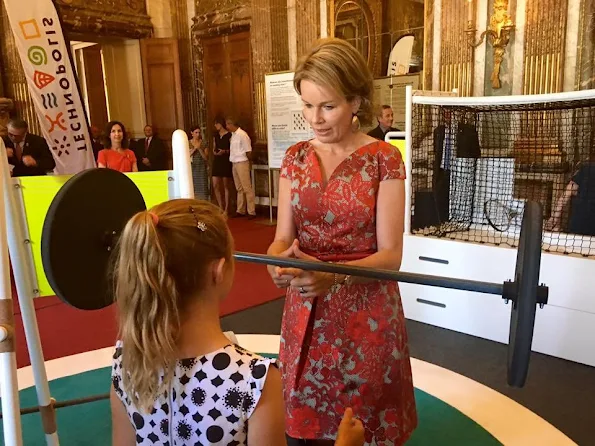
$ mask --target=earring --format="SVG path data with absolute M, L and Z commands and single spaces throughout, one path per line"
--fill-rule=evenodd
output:
M 359 131 L 361 128 L 361 123 L 357 115 L 355 113 L 352 118 L 352 130 L 355 132 Z

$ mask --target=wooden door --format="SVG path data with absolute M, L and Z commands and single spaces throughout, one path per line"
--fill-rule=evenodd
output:
M 100 45 L 93 45 L 82 49 L 85 85 L 89 111 L 89 123 L 96 126 L 100 129 L 104 128 L 108 121 L 108 117 L 106 97 L 105 84 L 103 73 L 103 65 Z
M 179 57 L 177 40 L 172 38 L 153 38 L 140 40 L 144 90 L 147 124 L 153 125 L 157 129 L 158 135 L 170 147 L 173 132 L 177 129 L 184 129 L 184 125 Z
M 250 31 L 236 33 L 203 40 L 204 53 L 203 64 L 205 76 L 205 85 L 207 108 L 207 129 L 209 141 L 212 141 L 214 119 L 219 116 L 225 117 L 233 116 L 240 120 L 241 126 L 250 136 L 254 141 L 253 92 L 250 40 Z

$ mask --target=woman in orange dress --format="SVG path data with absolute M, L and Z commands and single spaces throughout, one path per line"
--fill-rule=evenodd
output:
M 108 168 L 122 172 L 138 172 L 137 161 L 134 152 L 128 148 L 128 139 L 124 125 L 120 122 L 116 121 L 112 121 L 107 124 L 105 133 L 107 136 L 105 142 L 105 149 L 99 151 L 98 158 L 98 168 Z
M 370 122 L 373 114 L 371 102 L 373 79 L 364 59 L 348 42 L 336 39 L 325 39 L 318 43 L 298 65 L 293 84 L 302 98 L 304 116 L 314 130 L 315 138 L 289 148 L 282 163 L 279 185 L 277 226 L 275 239 L 267 252 L 271 255 L 384 269 L 399 270 L 402 257 L 405 196 L 405 169 L 399 151 L 385 142 L 376 140 L 360 131 L 360 122 Z M 403 445 L 417 425 L 417 420 L 405 323 L 397 283 L 332 274 L 269 266 L 269 271 L 276 285 L 287 290 L 282 327 L 280 356 L 286 408 L 286 429 L 289 445 L 328 444 L 336 437 L 340 414 L 349 406 L 364 424 L 367 443 L 382 446 Z

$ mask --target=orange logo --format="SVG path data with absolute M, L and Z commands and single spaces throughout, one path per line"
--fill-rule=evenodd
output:
M 30 40 L 40 38 L 41 34 L 36 20 L 32 18 L 31 20 L 23 21 L 19 22 L 19 26 L 22 34 L 25 40 Z
M 51 125 L 51 126 L 48 133 L 52 133 L 55 129 L 56 125 L 57 126 L 64 131 L 68 130 L 67 129 L 65 125 L 66 121 L 63 117 L 63 112 L 61 112 L 56 115 L 55 119 L 52 120 L 51 116 L 45 115 L 46 120 L 47 118 Z
M 36 70 L 34 73 L 33 77 L 33 81 L 36 87 L 41 90 L 55 80 L 55 77 L 47 73 L 41 72 Z

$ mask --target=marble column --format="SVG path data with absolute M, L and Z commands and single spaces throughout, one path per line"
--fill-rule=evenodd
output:
M 193 60 L 196 56 L 191 40 L 191 21 L 190 17 L 195 13 L 194 3 L 187 0 L 160 0 L 163 1 L 171 1 L 170 7 L 171 13 L 169 20 L 171 26 L 172 36 L 178 40 L 178 46 L 184 120 L 184 127 L 187 129 L 194 125 L 201 125 L 203 133 L 206 130 L 203 125 L 204 117 L 199 107 L 199 101 L 196 75 L 194 69 Z M 158 25 L 154 22 L 155 27 Z
M 519 95 L 523 94 L 524 90 L 523 84 L 524 80 L 523 74 L 524 70 L 525 33 L 526 29 L 526 9 L 527 5 L 526 0 L 517 0 L 514 19 L 515 25 L 514 35 L 509 45 L 513 54 L 514 63 L 513 67 L 512 94 L 515 95 Z
M 433 19 L 432 52 L 433 56 L 432 61 L 432 76 L 431 89 L 436 91 L 440 90 L 440 74 L 441 52 L 441 33 L 442 31 L 441 26 L 442 0 L 435 0 L 434 3 Z
M 473 96 L 482 96 L 486 95 L 485 88 L 486 71 L 488 78 L 491 74 L 491 71 L 486 70 L 486 56 L 489 49 L 486 39 L 482 44 L 475 48 L 474 53 L 474 57 Z M 483 1 L 478 1 L 476 4 L 476 9 L 475 22 L 479 32 L 483 32 L 489 25 L 489 18 L 488 3 Z
M 319 0 L 295 0 L 295 5 L 296 17 L 295 21 L 296 25 L 296 37 L 297 43 L 296 50 L 298 58 L 307 52 L 311 47 L 314 41 L 320 37 L 320 5 Z
M 255 89 L 254 115 L 255 121 L 256 144 L 266 145 L 267 141 L 266 116 L 265 75 L 269 73 L 289 70 L 288 26 L 288 13 L 286 0 L 252 0 L 252 9 L 251 37 L 252 45 L 252 64 Z
M 432 90 L 433 86 L 432 75 L 434 71 L 433 69 L 434 39 L 434 18 L 435 0 L 425 0 L 424 11 L 424 46 L 423 69 L 423 79 L 422 88 L 425 90 Z
M 576 80 L 576 89 L 591 89 L 595 88 L 595 0 L 583 0 L 580 16 L 580 33 L 578 45 L 579 49 L 579 55 Z
M 287 0 L 288 28 L 288 42 L 289 64 L 291 70 L 294 70 L 298 59 L 297 38 L 297 23 L 296 0 Z
M 573 91 L 575 88 L 577 68 L 578 50 L 578 41 L 580 34 L 579 30 L 580 22 L 580 12 L 581 0 L 568 0 L 568 15 L 566 27 L 564 58 L 564 75 L 562 91 Z

